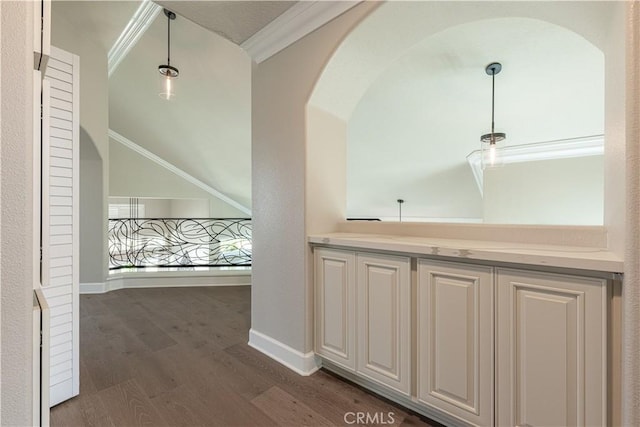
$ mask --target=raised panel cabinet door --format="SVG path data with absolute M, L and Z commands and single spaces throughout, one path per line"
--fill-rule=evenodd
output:
M 355 306 L 355 252 L 316 248 L 314 262 L 315 286 L 315 345 L 316 353 L 337 364 L 354 371 L 355 367 L 355 335 L 356 329 Z
M 418 264 L 417 307 L 417 395 L 419 402 L 438 409 L 472 424 L 482 426 L 493 425 L 494 387 L 493 368 L 494 348 L 493 317 L 494 297 L 493 269 L 489 267 L 420 259 Z
M 410 297 L 410 258 L 370 254 L 357 254 L 357 313 L 358 317 L 357 338 L 357 372 L 362 375 L 406 395 L 410 395 L 410 369 L 411 361 L 410 328 L 411 320 Z
M 606 382 L 606 350 L 607 284 L 605 280 L 544 273 L 499 269 L 497 273 L 498 301 L 497 320 L 497 406 L 498 426 L 606 426 L 606 405 L 607 399 Z

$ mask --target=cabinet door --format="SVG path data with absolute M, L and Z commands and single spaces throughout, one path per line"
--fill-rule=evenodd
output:
M 355 370 L 355 330 L 356 326 L 355 311 L 355 256 L 353 252 L 316 248 L 315 253 L 315 345 L 316 353 L 333 362 L 349 369 Z
M 491 267 L 426 260 L 418 260 L 417 313 L 417 338 L 418 342 L 417 371 L 417 398 L 422 403 L 434 407 L 473 424 L 485 426 L 493 424 L 493 359 L 494 355 L 493 312 L 493 273 Z
M 390 387 L 406 395 L 410 395 L 410 325 L 411 321 L 410 298 L 410 258 L 368 254 L 358 254 L 357 259 L 358 268 L 357 273 L 358 353 L 357 371 L 364 376 Z
M 498 426 L 567 426 L 606 425 L 606 281 L 602 280 L 504 269 L 497 272 L 498 300 L 497 322 Z

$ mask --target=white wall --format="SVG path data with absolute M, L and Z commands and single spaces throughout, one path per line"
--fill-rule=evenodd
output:
M 617 225 L 617 229 L 623 232 L 622 236 L 613 235 L 612 238 L 625 238 L 625 272 L 622 290 L 622 374 L 622 388 L 621 393 L 622 419 L 620 426 L 640 426 L 640 71 L 640 4 L 630 1 L 626 6 L 626 23 L 625 66 L 611 70 L 616 75 L 620 68 L 626 69 L 626 78 L 614 84 L 615 89 L 614 94 L 628 97 L 623 117 L 611 117 L 607 120 L 626 126 L 622 128 L 615 126 L 616 132 L 626 132 L 626 223 Z M 621 177 L 621 173 L 612 171 L 611 175 L 614 179 Z M 617 165 L 606 165 L 613 168 Z M 616 110 L 622 116 L 622 111 Z
M 97 233 L 103 229 L 104 196 L 103 191 L 103 161 L 91 139 L 82 128 L 80 134 L 80 175 L 79 179 L 80 187 L 79 192 L 80 196 L 79 227 L 80 232 L 79 243 L 81 261 L 79 271 L 81 283 L 99 283 L 104 280 L 103 263 L 104 241 Z
M 137 218 L 170 218 L 171 212 L 171 199 L 153 199 L 137 198 L 138 206 Z M 109 204 L 128 205 L 130 206 L 124 212 L 120 212 L 119 218 L 130 218 L 130 208 L 131 198 L 109 197 Z M 110 219 L 115 218 L 114 216 L 110 214 Z
M 108 127 L 109 120 L 108 95 L 107 51 L 97 39 L 95 34 L 82 28 L 77 28 L 67 20 L 63 9 L 57 8 L 55 1 L 52 5 L 52 28 L 51 41 L 53 45 L 80 57 L 80 143 L 81 147 L 95 146 L 97 154 L 88 164 L 86 158 L 81 160 L 81 176 L 87 177 L 88 172 L 95 178 L 91 180 L 92 189 L 102 194 L 101 215 L 90 219 L 84 218 L 80 223 L 81 247 L 91 249 L 80 251 L 80 265 L 85 267 L 81 268 L 80 283 L 102 282 L 106 278 L 107 270 L 107 244 L 105 231 L 107 227 L 107 196 L 109 192 L 109 150 Z M 97 206 L 96 195 L 90 195 L 91 190 L 86 182 L 81 183 L 81 190 L 85 188 L 80 197 L 80 211 L 89 212 L 97 215 Z M 102 163 L 102 175 L 100 184 L 95 173 L 86 170 L 95 166 L 99 158 Z M 93 270 L 101 265 L 98 271 Z M 101 189 L 95 188 L 101 184 Z
M 306 104 L 319 74 L 340 41 L 366 13 L 378 5 L 371 3 L 361 3 L 338 18 L 267 60 L 254 66 L 252 76 L 252 192 L 253 208 L 252 329 L 268 336 L 300 352 L 306 353 L 312 350 L 312 288 L 308 278 L 309 268 L 307 264 L 310 254 L 306 239 L 306 221 L 313 221 L 305 204 L 311 190 L 307 186 L 305 165 L 317 160 L 318 172 L 324 169 L 328 155 L 318 159 L 308 158 L 305 145 L 306 133 Z
M 332 230 L 336 223 L 344 219 L 346 214 L 347 187 L 346 183 L 347 165 L 347 154 L 345 142 L 347 131 L 347 126 L 345 122 L 320 109 L 310 105 L 307 109 L 307 124 L 306 135 L 307 139 L 306 168 L 306 194 L 312 196 L 305 199 L 306 219 L 306 226 L 308 230 Z
M 484 222 L 498 224 L 543 224 L 602 225 L 604 208 L 604 160 L 602 155 L 585 157 L 537 161 L 507 164 L 502 167 L 485 169 L 483 178 L 484 186 L 483 204 L 484 208 Z
M 169 199 L 147 198 L 137 198 L 139 209 L 138 217 L 142 218 L 209 218 L 209 210 L 210 200 L 206 199 Z M 109 197 L 109 204 L 130 204 L 130 198 L 113 197 Z
M 210 218 L 209 209 L 210 201 L 205 199 L 175 199 L 171 201 L 171 217 L 176 218 Z
M 33 189 L 32 166 L 33 116 L 33 5 L 29 2 L 4 2 L 0 3 L 0 97 L 2 101 L 0 113 L 0 303 L 0 424 L 8 426 L 32 426 L 32 309 L 34 281 L 33 272 Z
M 172 201 L 168 199 L 151 199 L 139 198 L 138 201 L 139 205 L 144 205 L 144 218 L 167 218 L 171 217 L 171 209 Z
M 110 158 L 109 185 L 111 197 L 137 197 L 171 199 L 189 198 L 210 200 L 210 215 L 221 218 L 230 217 L 246 217 L 247 215 L 223 201 L 214 197 L 209 193 L 196 186 L 134 151 L 115 141 L 110 141 Z
M 625 256 L 625 242 L 627 234 L 625 229 L 627 210 L 626 199 L 627 195 L 625 177 L 627 166 L 622 159 L 628 159 L 625 146 L 627 139 L 626 131 L 625 102 L 628 95 L 627 80 L 629 66 L 625 53 L 629 28 L 621 24 L 626 21 L 626 8 L 624 2 L 616 2 L 617 6 L 611 19 L 611 30 L 608 35 L 604 49 L 605 55 L 605 165 L 604 173 L 605 181 L 605 202 L 604 223 L 609 233 L 609 248 L 621 257 Z

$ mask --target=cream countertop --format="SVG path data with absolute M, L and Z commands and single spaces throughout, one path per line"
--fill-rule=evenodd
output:
M 310 235 L 308 241 L 313 244 L 382 251 L 401 252 L 422 255 L 432 255 L 446 257 L 553 267 L 617 273 L 623 272 L 623 260 L 619 257 L 605 249 L 597 248 L 514 243 L 434 238 L 382 235 L 343 233 Z

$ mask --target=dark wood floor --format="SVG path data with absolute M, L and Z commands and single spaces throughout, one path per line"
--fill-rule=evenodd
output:
M 321 370 L 308 378 L 298 375 L 247 345 L 250 322 L 250 287 L 227 287 L 140 289 L 121 290 L 101 295 L 82 295 L 80 301 L 80 395 L 53 408 L 51 414 L 52 426 L 288 426 L 314 426 L 345 425 L 344 417 L 347 412 L 393 413 L 394 425 L 413 426 L 430 426 L 427 422 L 353 385 Z

